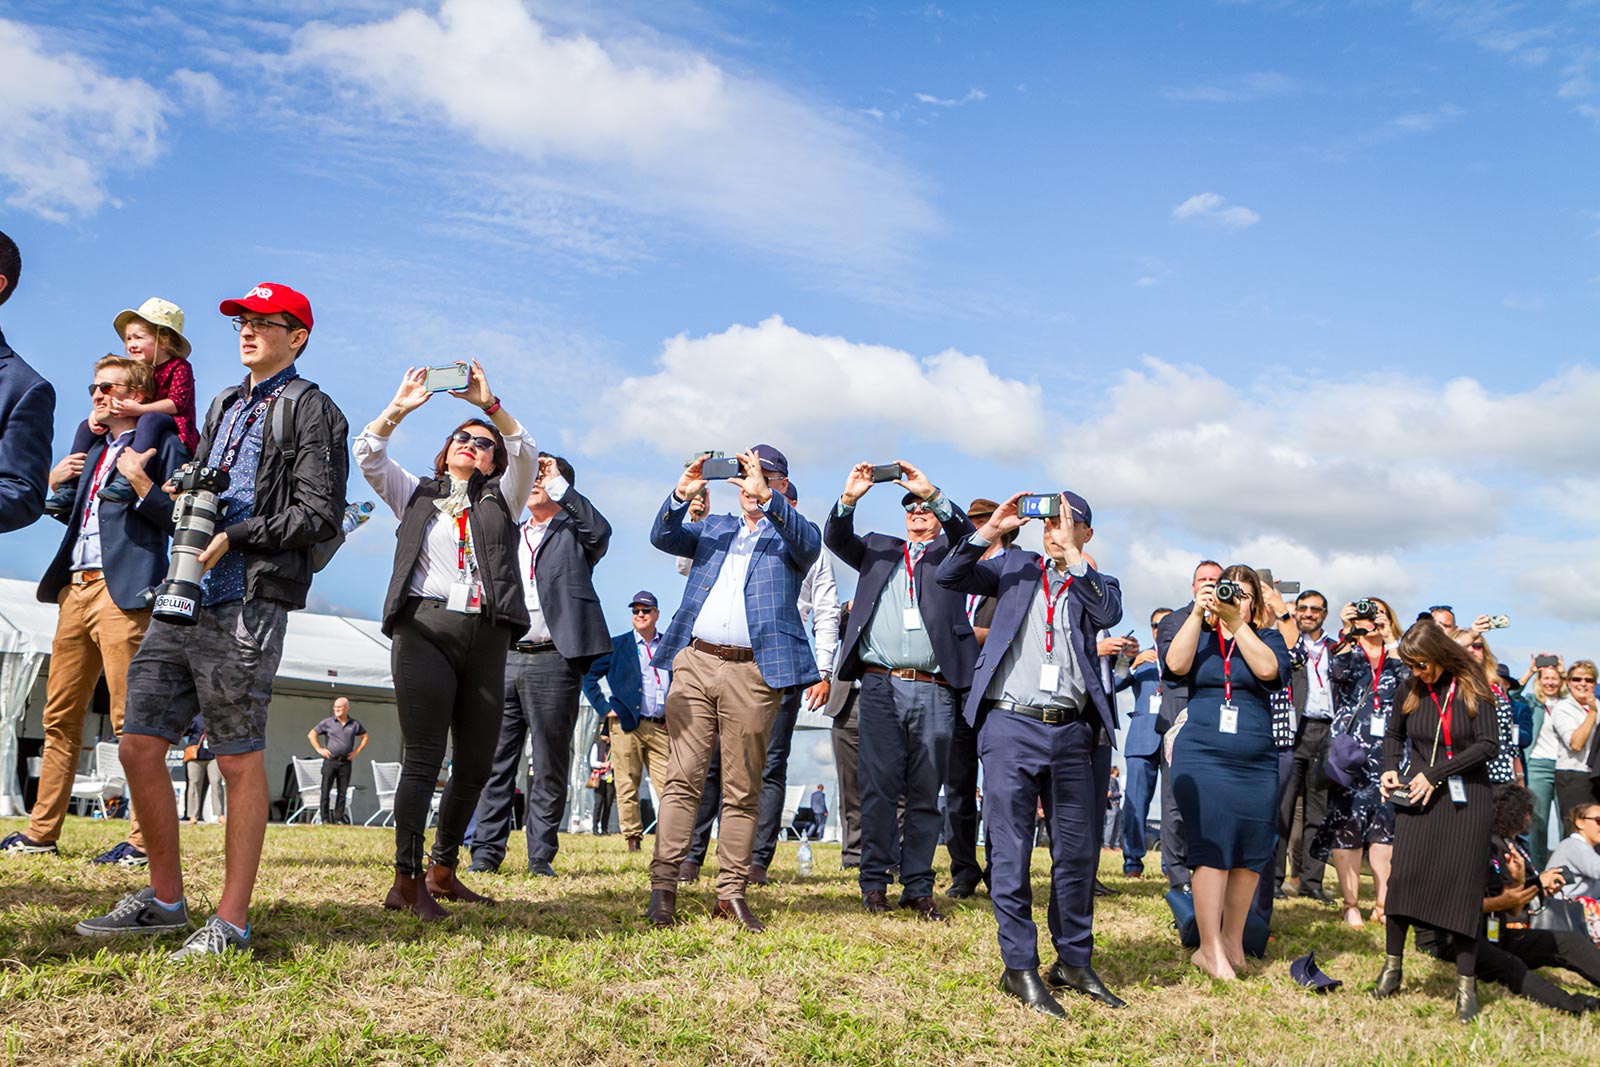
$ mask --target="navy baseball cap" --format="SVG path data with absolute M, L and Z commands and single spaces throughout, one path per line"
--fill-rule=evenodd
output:
M 654 610 L 658 610 L 658 601 L 654 594 L 648 591 L 640 591 L 634 596 L 630 602 L 630 607 L 639 606 L 644 606 Z
M 791 481 L 787 481 L 783 494 L 791 504 L 797 503 L 798 496 L 795 484 Z
M 1064 491 L 1063 495 L 1072 512 L 1073 519 L 1092 527 L 1092 513 L 1089 503 L 1080 495 L 1071 491 Z
M 1339 988 L 1343 984 L 1342 980 L 1332 978 L 1323 972 L 1315 961 L 1315 954 L 1312 952 L 1293 961 L 1290 968 L 1291 977 L 1299 984 L 1317 993 L 1326 993 Z
M 768 444 L 758 444 L 752 450 L 757 457 L 763 470 L 785 477 L 789 475 L 789 467 L 787 459 L 781 451 Z

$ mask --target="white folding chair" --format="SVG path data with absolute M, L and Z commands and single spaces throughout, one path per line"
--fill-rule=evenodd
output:
M 401 762 L 384 762 L 372 761 L 371 765 L 378 808 L 363 824 L 369 826 L 376 820 L 382 819 L 382 826 L 393 826 L 394 803 L 402 767 Z
M 77 775 L 72 794 L 76 798 L 94 800 L 96 808 L 104 817 L 107 813 L 107 800 L 124 795 L 126 790 L 125 776 L 120 760 L 120 753 L 116 742 L 98 742 L 95 747 L 91 772 L 87 779 Z
M 320 806 L 322 760 L 317 758 L 306 758 L 292 757 L 291 761 L 294 768 L 296 785 L 299 795 L 300 806 L 285 820 L 286 824 L 296 822 L 299 817 L 308 813 L 307 824 L 318 824 L 322 822 Z

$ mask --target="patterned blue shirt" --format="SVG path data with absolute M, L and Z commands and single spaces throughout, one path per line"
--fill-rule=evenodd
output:
M 230 486 L 219 498 L 224 510 L 217 526 L 218 532 L 253 516 L 256 491 L 256 481 L 267 418 L 265 414 L 244 427 L 256 403 L 290 380 L 298 377 L 296 366 L 291 365 L 253 388 L 247 376 L 240 387 L 240 397 L 222 415 L 216 435 L 206 459 L 207 465 L 220 466 L 234 436 L 243 432 L 235 459 L 229 470 Z M 244 553 L 232 548 L 202 579 L 202 605 L 208 607 L 244 599 L 246 590 Z

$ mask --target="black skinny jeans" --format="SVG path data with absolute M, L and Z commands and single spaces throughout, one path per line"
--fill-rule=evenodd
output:
M 491 770 L 500 732 L 507 657 L 511 634 L 480 616 L 448 611 L 443 602 L 411 597 L 402 610 L 393 633 L 391 660 L 403 746 L 403 765 L 395 799 L 396 869 L 403 875 L 423 874 L 423 839 L 430 803 L 452 734 L 454 743 L 452 771 L 442 799 L 432 858 L 439 865 L 455 867 L 462 839 Z

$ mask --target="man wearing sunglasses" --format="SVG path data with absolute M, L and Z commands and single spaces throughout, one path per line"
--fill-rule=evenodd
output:
M 115 400 L 148 402 L 156 390 L 151 366 L 138 360 L 107 355 L 96 363 L 90 393 L 95 421 L 108 428 L 84 453 L 69 454 L 49 472 L 51 489 L 75 479 L 78 488 L 70 511 L 56 516 L 66 526 L 62 540 L 38 587 L 38 600 L 60 605 L 42 722 L 45 738 L 38 793 L 26 831 L 11 834 L 0 847 L 15 854 L 55 854 L 78 767 L 85 712 L 103 670 L 110 698 L 109 710 L 113 732 L 120 737 L 124 724 L 128 667 L 151 621 L 146 591 L 162 580 L 167 566 L 167 547 L 172 528 L 172 500 L 157 488 L 145 471 L 144 461 L 158 455 L 154 469 L 163 480 L 190 456 L 177 435 L 167 435 L 158 448 L 142 454 L 129 450 L 138 417 L 116 415 Z M 97 857 L 96 862 L 140 866 L 146 861 L 145 843 L 136 811 L 130 819 L 126 840 Z M 136 498 L 130 504 L 101 499 L 97 492 L 120 471 L 127 473 Z
M 660 792 L 667 779 L 669 749 L 665 713 L 666 694 L 671 680 L 671 667 L 654 667 L 651 662 L 661 641 L 657 628 L 660 612 L 655 594 L 641 590 L 630 601 L 632 628 L 613 637 L 610 650 L 595 660 L 583 680 L 583 691 L 599 716 L 608 723 L 612 761 L 615 769 L 620 829 L 627 839 L 629 851 L 639 851 L 644 830 L 638 792 L 647 766 L 659 809 Z
M 196 457 L 230 475 L 212 541 L 197 559 L 205 567 L 198 609 L 190 626 L 154 620 L 127 671 L 128 703 L 120 754 L 134 806 L 142 812 L 151 885 L 123 898 L 109 913 L 77 924 L 77 933 L 94 938 L 183 931 L 188 925 L 175 810 L 165 756 L 199 713 L 226 785 L 230 805 L 224 878 L 214 914 L 173 956 L 182 958 L 244 950 L 250 946 L 249 906 L 260 861 L 270 801 L 264 759 L 268 710 L 289 612 L 305 606 L 315 566 L 314 547 L 339 536 L 345 509 L 349 450 L 347 420 L 330 398 L 298 375 L 297 360 L 308 343 L 313 321 L 309 300 L 285 284 L 265 282 L 240 299 L 223 301 L 218 310 L 234 320 L 245 378 L 218 396 L 207 413 Z
M 566 805 L 573 732 L 577 721 L 582 680 L 594 659 L 611 651 L 612 643 L 593 583 L 593 569 L 608 551 L 612 527 L 596 507 L 574 488 L 575 470 L 565 458 L 541 452 L 538 473 L 527 500 L 529 516 L 519 531 L 518 562 L 531 625 L 509 655 L 506 668 L 504 713 L 493 769 L 477 805 L 470 871 L 497 871 L 503 861 L 512 825 L 514 798 L 527 736 L 534 735 L 527 780 L 525 823 L 529 874 L 553 877 L 561 818 Z M 629 850 L 638 850 L 638 837 L 630 837 Z
M 921 470 L 902 460 L 899 464 L 906 537 L 855 532 L 855 507 L 874 485 L 872 463 L 855 464 L 824 528 L 824 545 L 859 574 L 854 611 L 841 643 L 838 673 L 841 682 L 860 680 L 857 777 L 860 791 L 862 847 L 859 881 L 864 908 L 875 915 L 889 912 L 888 890 L 892 867 L 899 866 L 900 905 L 927 921 L 943 921 L 935 902 L 933 861 L 944 819 L 939 806 L 957 708 L 970 684 L 978 649 L 962 593 L 939 586 L 933 578 L 952 545 L 974 532 L 967 515 L 938 489 Z M 904 825 L 897 812 L 904 797 Z

